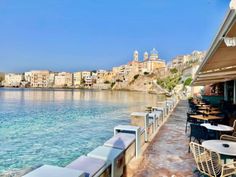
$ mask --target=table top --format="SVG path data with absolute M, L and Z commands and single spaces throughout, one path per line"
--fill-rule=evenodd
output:
M 195 105 L 200 106 L 209 106 L 209 104 L 203 103 L 198 103 Z
M 209 108 L 211 107 L 204 105 L 206 106 L 198 106 L 199 111 L 200 110 L 204 110 L 209 109 L 212 111 L 218 111 L 219 109 L 220 108 L 213 107 Z
M 200 125 L 203 126 L 210 130 L 220 131 L 224 132 L 222 131 L 228 132 L 229 130 L 229 132 L 234 130 L 234 128 L 232 127 L 220 124 L 216 125 L 212 125 L 209 123 L 204 123 Z
M 204 115 L 191 115 L 189 116 L 196 119 L 205 120 L 216 120 L 223 119 L 223 117 L 213 115 L 209 115 L 205 117 L 202 116 Z
M 85 176 L 84 172 L 78 170 L 74 170 L 72 169 L 59 167 L 55 166 L 47 165 L 43 165 L 42 167 L 38 168 L 27 174 L 22 177 L 85 177 Z
M 223 113 L 222 112 L 217 110 L 207 111 L 199 110 L 201 111 L 197 111 L 204 114 L 212 115 L 217 114 Z
M 205 147 L 205 148 L 218 153 L 224 155 L 232 156 L 236 156 L 236 142 L 221 140 L 207 140 L 202 143 L 202 146 Z M 228 147 L 224 147 L 223 144 L 227 144 L 230 146 Z

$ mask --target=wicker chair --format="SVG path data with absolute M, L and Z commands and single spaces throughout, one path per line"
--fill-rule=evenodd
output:
M 234 128 L 233 133 L 233 134 L 231 135 L 236 136 L 236 120 L 234 120 L 233 127 Z
M 225 135 L 221 135 L 220 140 L 224 140 L 236 142 L 236 137 L 235 136 Z
M 208 150 L 199 144 L 192 142 L 190 144 L 191 151 L 193 154 L 195 162 L 196 162 L 197 168 L 201 173 L 210 177 L 219 177 L 217 176 L 224 177 L 229 176 L 235 174 L 236 174 L 236 162 L 224 164 L 222 164 L 220 157 L 220 156 L 218 153 Z
M 234 128 L 232 135 L 227 135 L 225 134 L 221 135 L 220 139 L 223 140 L 233 141 L 236 142 L 236 119 L 233 124 L 233 128 Z

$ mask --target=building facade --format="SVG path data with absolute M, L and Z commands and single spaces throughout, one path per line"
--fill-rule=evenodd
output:
M 14 87 L 18 87 L 20 86 L 22 81 L 24 80 L 24 76 L 23 74 L 9 73 L 7 74 L 5 74 L 4 86 Z
M 81 86 L 82 84 L 82 72 L 75 72 L 73 75 L 73 81 L 74 79 L 73 83 L 74 81 L 74 86 L 77 87 Z
M 69 87 L 73 86 L 73 77 L 72 73 L 65 72 L 62 72 L 58 73 L 55 77 L 55 82 L 54 86 L 57 87 Z
M 31 71 L 31 79 L 30 83 L 31 87 L 40 88 L 47 88 L 49 85 L 49 78 L 50 72 L 47 70 L 36 70 L 38 71 L 34 70 L 36 71 Z

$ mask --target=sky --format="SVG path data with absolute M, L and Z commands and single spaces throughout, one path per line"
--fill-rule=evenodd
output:
M 138 49 L 140 56 L 141 60 L 145 51 L 151 51 L 152 47 L 158 50 L 160 58 L 169 61 L 174 57 L 178 55 L 188 54 L 195 50 L 207 50 L 222 23 L 229 8 L 229 4 L 230 0 L 40 0 L 36 1 L 28 0 L 0 0 L 0 71 L 5 72 L 22 72 L 37 69 L 46 69 L 54 71 L 67 71 L 71 72 L 84 70 L 105 69 L 110 69 L 114 66 L 124 64 L 132 60 L 133 51 Z

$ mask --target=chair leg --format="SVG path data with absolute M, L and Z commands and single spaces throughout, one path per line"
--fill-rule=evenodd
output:
M 190 145 L 188 145 L 188 153 L 190 153 Z M 191 136 L 190 134 L 190 139 L 189 144 L 191 141 Z
M 188 122 L 186 121 L 185 134 L 187 133 L 187 126 Z

